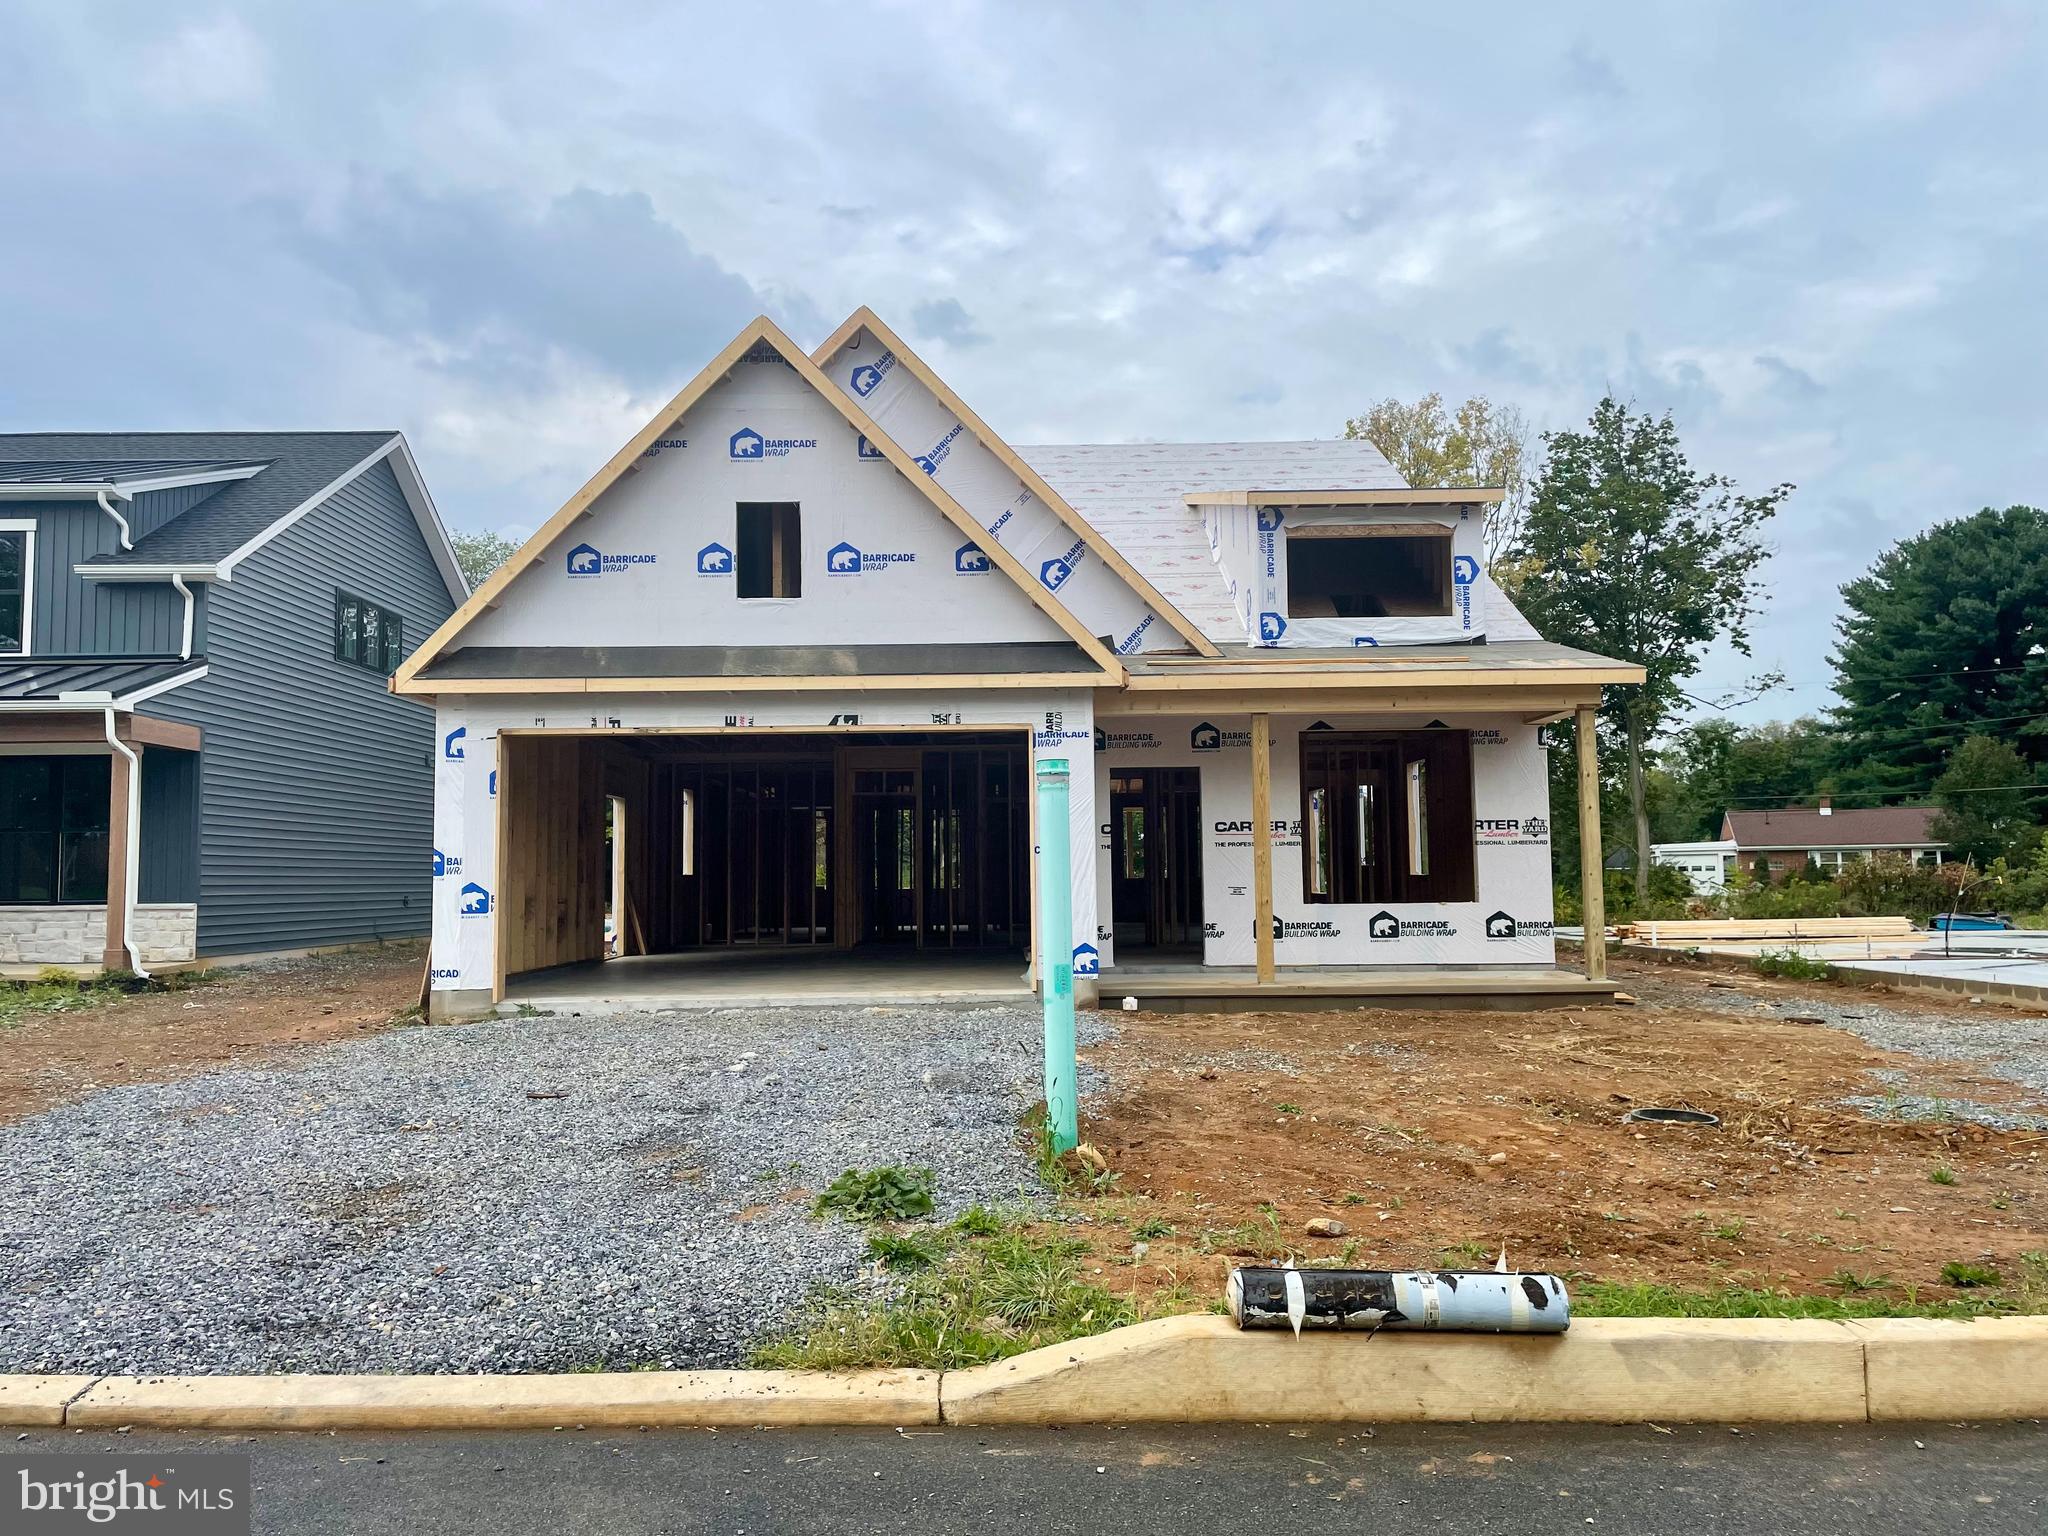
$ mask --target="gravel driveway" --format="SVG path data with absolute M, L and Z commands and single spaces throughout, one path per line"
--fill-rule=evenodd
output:
M 781 1009 L 697 1014 L 525 1018 L 391 1032 L 300 1054 L 289 1065 L 117 1088 L 0 1130 L 0 1372 L 556 1371 L 593 1365 L 727 1366 L 818 1282 L 853 1280 L 864 1264 L 865 1234 L 841 1220 L 814 1221 L 807 1198 L 848 1165 L 931 1166 L 942 1215 L 1037 1190 L 1017 1122 L 1038 1095 L 1041 1023 L 1035 1010 Z

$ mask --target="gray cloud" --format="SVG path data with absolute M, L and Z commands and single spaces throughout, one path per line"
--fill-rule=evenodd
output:
M 343 10 L 220 0 L 197 18 L 145 0 L 20 0 L 0 9 L 0 53 L 15 63 L 0 102 L 0 201 L 23 214 L 0 243 L 0 412 L 13 426 L 400 425 L 410 433 L 442 508 L 457 526 L 536 525 L 750 316 L 765 309 L 808 345 L 858 303 L 946 347 L 948 381 L 1019 441 L 1329 436 L 1376 398 L 1485 392 L 1545 428 L 1579 424 L 1605 388 L 1675 415 L 1694 462 L 1754 485 L 1796 480 L 1754 663 L 1717 657 L 1701 691 L 1765 665 L 1809 675 L 1828 642 L 1831 586 L 1935 518 L 2048 495 L 2047 307 L 2037 301 L 2048 231 L 2048 155 L 2032 83 L 2048 75 L 2048 20 L 1977 0 L 1933 10 L 1896 0 L 1734 0 L 1705 18 L 1621 7 L 1563 50 L 1548 12 L 1483 4 L 1450 32 L 1432 15 L 1330 1 L 1301 8 L 1127 6 L 787 8 L 769 28 L 748 8 L 530 7 L 365 0 Z
M 940 341 L 954 347 L 967 348 L 985 345 L 991 338 L 976 326 L 974 319 L 956 298 L 948 298 L 920 302 L 913 307 L 911 314 L 913 331 L 917 336 Z

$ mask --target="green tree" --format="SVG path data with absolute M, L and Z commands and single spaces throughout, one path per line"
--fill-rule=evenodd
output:
M 1647 744 L 1684 700 L 1682 684 L 1697 672 L 1706 647 L 1719 640 L 1749 654 L 1749 624 L 1762 592 L 1756 570 L 1767 554 L 1759 532 L 1793 488 L 1783 483 L 1762 494 L 1745 495 L 1726 477 L 1692 470 L 1671 417 L 1636 414 L 1610 396 L 1597 405 L 1585 430 L 1545 434 L 1546 459 L 1534 485 L 1519 550 L 1525 573 L 1518 600 L 1527 617 L 1548 638 L 1640 664 L 1648 676 L 1640 688 L 1612 691 L 1602 711 L 1617 721 L 1624 741 L 1634 833 L 1638 898 L 1647 899 L 1648 800 L 1645 777 Z
M 459 566 L 470 590 L 474 591 L 500 566 L 516 552 L 518 546 L 495 532 L 487 530 L 475 532 L 457 532 L 450 535 Z
M 1808 803 L 1837 789 L 1833 767 L 1834 739 L 1825 725 L 1811 717 L 1746 727 L 1720 717 L 1709 717 L 1672 731 L 1656 753 L 1658 766 L 1649 775 L 1653 841 L 1683 841 L 1718 837 L 1724 811 L 1748 807 Z
M 1447 415 L 1440 395 L 1433 392 L 1410 404 L 1389 397 L 1345 424 L 1345 438 L 1370 440 L 1413 488 L 1498 486 L 1506 491 L 1502 502 L 1488 512 L 1484 552 L 1489 571 L 1511 591 L 1519 574 L 1512 564 L 1526 510 L 1527 484 L 1525 469 L 1529 432 L 1520 410 L 1512 406 L 1497 406 L 1484 396 L 1469 397 L 1453 415 Z
M 1931 834 L 1948 845 L 1951 855 L 1966 857 L 1980 865 L 2029 850 L 2035 828 L 2028 789 L 2034 781 L 2034 772 L 2010 740 L 1973 734 L 1955 748 L 1932 793 L 1938 809 L 1930 823 Z
M 2011 506 L 1940 524 L 1885 551 L 1867 573 L 1841 588 L 1846 611 L 1836 620 L 1840 638 L 1832 658 L 1841 705 L 1831 715 L 1838 765 L 1847 784 L 1895 795 L 1924 795 L 1950 754 L 1971 733 L 2008 739 L 2036 767 L 2048 759 L 2048 656 L 2041 647 L 2048 632 L 2048 513 L 2030 506 Z

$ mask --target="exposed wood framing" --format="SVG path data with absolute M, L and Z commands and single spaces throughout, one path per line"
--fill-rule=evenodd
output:
M 1596 705 L 1583 703 L 1575 711 L 1581 876 L 1582 915 L 1584 930 L 1585 973 L 1590 982 L 1607 979 L 1602 840 L 1601 835 Z
M 496 898 L 502 972 L 507 976 L 558 965 L 602 958 L 606 885 L 602 758 L 598 743 L 583 738 L 501 737 L 499 747 L 501 841 Z
M 389 684 L 393 693 L 436 695 L 483 691 L 464 681 L 422 682 L 418 673 L 447 649 L 478 614 L 490 606 L 640 460 L 644 453 L 723 379 L 757 343 L 766 343 L 831 405 L 848 424 L 882 452 L 891 465 L 968 539 L 985 540 L 986 530 L 867 415 L 856 401 L 831 385 L 814 362 L 765 316 L 756 318 L 615 455 L 395 671 Z M 1121 680 L 1124 671 L 1116 656 L 999 544 L 989 540 L 984 553 L 1112 679 Z M 637 680 L 642 686 L 667 691 L 686 685 L 673 680 Z
M 910 674 L 879 676 L 801 676 L 645 678 L 478 678 L 427 680 L 395 691 L 414 695 L 502 694 L 612 695 L 651 692 L 713 693 L 833 692 L 851 694 L 913 690 L 1020 688 L 1100 688 L 1117 686 L 1118 679 L 1102 672 L 1071 673 L 963 674 Z
M 863 327 L 887 349 L 1002 463 L 1077 536 L 1201 656 L 1214 657 L 1220 654 L 1212 641 L 1156 589 L 1128 560 L 977 415 L 924 360 L 865 305 L 855 311 L 811 356 L 820 368 Z
M 1252 842 L 1255 912 L 1256 975 L 1261 983 L 1275 980 L 1274 912 L 1271 783 L 1271 740 L 1270 717 L 1262 712 L 1251 716 Z
M 1569 711 L 1596 693 L 1583 687 L 1569 692 L 1555 686 L 1549 694 L 1518 690 L 1469 689 L 1447 692 L 1432 688 L 1433 679 L 1417 679 L 1398 689 L 1278 688 L 1220 688 L 1199 692 L 1139 695 L 1122 692 L 1097 696 L 1095 713 L 1097 720 L 1187 714 L 1243 714 L 1261 711 L 1293 715 L 1480 714 L 1537 714 L 1549 716 Z

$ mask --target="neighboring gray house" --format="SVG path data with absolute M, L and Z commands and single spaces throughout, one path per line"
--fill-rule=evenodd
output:
M 455 556 L 401 434 L 392 432 L 0 434 L 0 965 L 101 965 L 126 968 L 423 934 L 430 924 L 434 711 L 386 687 L 399 660 L 452 613 L 466 591 Z

